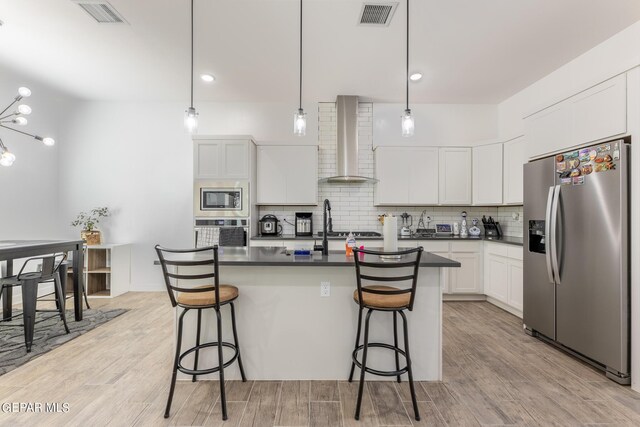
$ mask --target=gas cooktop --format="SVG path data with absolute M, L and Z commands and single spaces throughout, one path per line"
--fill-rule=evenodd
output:
M 352 231 L 355 238 L 362 237 L 382 237 L 382 233 L 371 231 Z M 328 237 L 345 237 L 345 238 L 349 235 L 349 231 L 343 232 L 345 231 L 335 231 L 329 232 L 327 234 Z M 319 232 L 318 234 L 321 238 L 323 236 L 323 232 Z

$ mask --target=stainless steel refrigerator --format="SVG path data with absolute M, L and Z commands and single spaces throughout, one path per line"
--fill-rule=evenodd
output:
M 629 260 L 629 145 L 627 140 L 616 140 L 534 161 L 524 166 L 524 296 L 523 320 L 528 333 L 558 346 L 606 371 L 607 377 L 624 384 L 630 383 L 630 283 Z

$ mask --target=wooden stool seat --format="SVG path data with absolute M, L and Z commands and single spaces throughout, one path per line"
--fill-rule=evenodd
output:
M 179 305 L 194 307 L 203 306 L 210 306 L 216 304 L 216 298 L 215 291 L 200 292 L 180 292 L 177 296 L 176 300 Z M 219 291 L 220 303 L 228 302 L 236 299 L 239 294 L 238 288 L 231 285 L 219 285 Z M 196 289 L 210 287 L 213 285 L 205 285 L 203 286 L 196 287 Z
M 368 290 L 391 291 L 399 291 L 400 289 L 391 286 L 379 285 L 369 285 L 371 286 L 362 287 L 362 291 L 363 305 L 368 307 L 385 308 L 401 308 L 410 306 L 411 293 L 395 294 L 376 294 L 365 291 Z M 354 301 L 359 304 L 358 291 L 357 288 L 353 294 Z

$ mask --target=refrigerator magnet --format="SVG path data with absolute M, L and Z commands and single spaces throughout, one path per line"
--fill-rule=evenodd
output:
M 592 173 L 593 171 L 593 167 L 591 164 L 588 164 L 583 166 L 582 167 L 581 169 L 582 175 L 588 175 Z
M 578 177 L 574 177 L 572 183 L 574 186 L 577 185 L 583 185 L 584 183 L 584 176 L 576 176 Z
M 561 185 L 572 185 L 572 178 L 561 178 L 560 183 L 561 181 Z
M 585 149 L 580 151 L 579 158 L 581 162 L 587 162 L 591 160 L 590 157 L 590 151 L 589 149 Z
M 570 177 L 577 177 L 581 175 L 581 173 L 580 169 L 572 169 L 570 173 Z
M 574 152 L 565 153 L 565 158 L 570 159 L 577 159 L 579 156 L 579 152 L 577 151 L 572 151 Z
M 557 172 L 562 172 L 566 170 L 567 168 L 567 162 L 563 161 L 557 163 Z
M 560 162 L 564 161 L 564 155 L 560 154 L 558 155 L 556 155 L 556 162 Z
M 576 158 L 575 158 L 568 161 L 568 165 L 567 165 L 569 169 L 574 169 L 580 166 L 580 160 Z
M 597 148 L 598 152 L 607 152 L 611 150 L 611 148 L 610 144 L 605 144 L 607 145 L 602 145 Z
M 597 157 L 597 151 L 594 149 L 592 149 L 589 153 L 590 160 L 594 161 L 593 160 Z

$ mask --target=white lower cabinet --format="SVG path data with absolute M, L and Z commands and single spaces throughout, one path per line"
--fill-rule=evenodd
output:
M 523 251 L 521 247 L 489 242 L 485 242 L 484 265 L 484 288 L 489 302 L 493 303 L 521 317 L 523 305 L 523 267 L 522 263 Z
M 454 293 L 475 294 L 482 293 L 482 283 L 480 275 L 480 255 L 477 253 L 452 253 L 449 258 L 461 263 L 461 267 L 457 268 L 452 268 L 449 272 L 449 289 L 450 293 Z
M 512 261 L 509 265 L 509 273 L 508 281 L 509 285 L 508 304 L 521 312 L 523 309 L 523 268 L 522 261 Z
M 499 256 L 488 254 L 485 259 L 485 272 L 484 276 L 485 282 L 485 293 L 489 296 L 506 302 L 508 299 L 508 266 L 507 259 Z
M 441 286 L 444 294 L 458 294 L 479 295 L 483 295 L 482 272 L 482 242 L 426 241 L 417 241 L 417 246 L 422 246 L 426 252 L 430 252 L 436 255 L 451 259 L 460 262 L 461 267 L 457 268 L 445 268 L 441 270 Z

